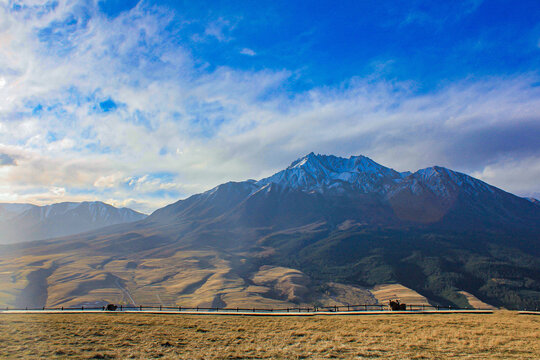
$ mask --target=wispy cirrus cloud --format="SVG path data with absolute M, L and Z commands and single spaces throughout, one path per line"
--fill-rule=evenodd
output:
M 148 212 L 158 207 L 226 181 L 267 176 L 310 151 L 343 155 L 364 154 L 383 164 L 402 170 L 412 170 L 437 164 L 472 173 L 495 185 L 524 194 L 537 192 L 536 172 L 527 170 L 540 163 L 540 145 L 534 140 L 539 133 L 540 91 L 537 74 L 459 80 L 427 93 L 418 92 L 414 82 L 387 81 L 374 75 L 369 78 L 352 78 L 334 87 L 315 86 L 306 90 L 291 92 L 287 86 L 296 73 L 287 69 L 241 70 L 223 66 L 204 67 L 183 42 L 171 11 L 142 2 L 114 17 L 104 15 L 94 3 L 64 2 L 53 4 L 38 2 L 19 7 L 0 5 L 0 79 L 4 79 L 0 92 L 0 152 L 17 162 L 17 166 L 0 166 L 0 195 L 4 201 L 43 202 L 98 199 Z M 218 24 L 208 23 L 209 35 L 225 41 L 227 36 L 222 27 L 232 24 L 222 18 Z M 500 168 L 513 169 L 522 176 L 522 181 L 512 183 Z
M 208 23 L 205 29 L 204 34 L 207 36 L 213 37 L 221 42 L 231 41 L 231 37 L 230 33 L 234 28 L 234 24 L 232 24 L 230 20 L 225 19 L 221 17 L 215 20 Z

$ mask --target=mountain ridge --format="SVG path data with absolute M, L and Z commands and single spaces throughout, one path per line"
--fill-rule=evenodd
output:
M 118 208 L 100 201 L 86 201 L 82 202 L 64 202 L 41 206 L 30 204 L 12 204 L 6 203 L 0 204 L 0 219 L 0 230 L 2 234 L 0 243 L 5 243 L 37 240 L 61 236 L 73 235 L 106 226 L 135 221 L 144 219 L 146 215 L 124 207 Z
M 215 206 L 221 197 L 226 197 L 225 193 L 235 192 L 235 196 L 227 197 L 226 203 L 219 206 L 222 210 L 239 205 L 243 200 L 247 200 L 261 191 L 278 191 L 277 186 L 284 192 L 297 190 L 306 193 L 317 193 L 327 197 L 361 197 L 361 201 L 366 201 L 366 197 L 372 197 L 371 201 L 381 202 L 383 207 L 389 207 L 394 214 L 386 214 L 390 222 L 403 225 L 418 224 L 434 224 L 440 221 L 462 202 L 466 202 L 468 207 L 473 206 L 488 214 L 487 208 L 494 208 L 492 219 L 485 218 L 480 222 L 495 225 L 505 224 L 510 227 L 522 217 L 528 218 L 527 212 L 533 212 L 532 218 L 539 217 L 538 209 L 530 205 L 530 201 L 513 195 L 466 174 L 438 166 L 420 169 L 415 172 L 399 172 L 383 166 L 364 156 L 352 156 L 348 159 L 334 156 L 318 155 L 311 153 L 294 161 L 285 169 L 259 181 L 251 180 L 221 184 L 203 193 L 194 195 L 165 207 L 170 210 L 176 206 L 181 207 L 182 202 L 213 201 Z M 469 219 L 462 219 L 463 225 L 470 227 L 479 226 L 479 222 L 473 223 Z M 163 210 L 159 209 L 149 216 L 148 221 L 155 220 Z M 505 210 L 500 206 L 499 201 L 504 201 L 506 205 Z M 190 207 L 191 212 L 196 211 L 196 204 Z M 526 211 L 515 211 L 521 207 L 526 207 Z

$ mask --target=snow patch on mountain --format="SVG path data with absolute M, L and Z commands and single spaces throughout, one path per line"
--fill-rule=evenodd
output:
M 305 191 L 312 191 L 323 192 L 326 190 L 334 188 L 340 184 L 349 184 L 354 188 L 362 192 L 383 191 L 393 182 L 398 181 L 407 175 L 383 166 L 364 156 L 352 156 L 348 159 L 334 156 L 318 155 L 311 153 L 306 156 L 295 161 L 288 167 L 284 170 L 257 182 L 257 185 L 264 186 L 270 183 L 274 183 L 282 186 Z
M 465 174 L 442 167 L 436 166 L 421 169 L 413 173 L 409 171 L 399 172 L 379 164 L 365 156 L 353 156 L 346 158 L 311 153 L 294 161 L 285 169 L 267 178 L 262 179 L 254 183 L 261 188 L 272 183 L 284 187 L 309 192 L 316 192 L 323 193 L 329 191 L 336 193 L 346 192 L 345 188 L 350 188 L 361 193 L 376 193 L 387 197 L 405 190 L 417 195 L 424 194 L 428 192 L 438 197 L 445 198 L 453 197 L 459 192 L 473 195 L 486 192 L 494 193 L 496 188 Z

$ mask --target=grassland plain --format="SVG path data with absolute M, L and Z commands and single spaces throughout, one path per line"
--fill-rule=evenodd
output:
M 254 317 L 129 314 L 12 314 L 0 316 L 0 358 L 67 358 L 88 359 L 161 358 L 214 359 L 275 358 L 280 359 L 325 358 L 445 359 L 456 358 L 479 359 L 540 359 L 540 316 L 522 315 L 507 311 L 497 311 L 492 315 L 453 314 L 438 315 L 397 315 L 310 317 Z

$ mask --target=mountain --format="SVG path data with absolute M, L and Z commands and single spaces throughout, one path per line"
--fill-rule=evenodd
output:
M 408 172 L 400 173 L 378 164 L 365 156 L 355 156 L 345 159 L 334 156 L 322 156 L 311 153 L 306 156 L 295 161 L 286 169 L 256 183 L 261 186 L 272 183 L 292 189 L 297 189 L 308 192 L 312 191 L 321 192 L 327 191 L 347 185 L 352 189 L 364 193 L 373 192 L 386 193 L 390 186 L 411 174 Z
M 45 206 L 38 206 L 30 204 L 0 204 L 0 243 L 12 243 L 71 235 L 121 223 L 132 222 L 143 219 L 147 216 L 127 208 L 117 208 L 102 202 L 64 202 Z
M 419 170 L 414 173 L 406 172 L 401 173 L 378 164 L 365 156 L 354 156 L 347 159 L 332 156 L 316 155 L 312 153 L 293 162 L 288 168 L 262 180 L 223 184 L 205 193 L 196 195 L 156 211 L 147 220 L 167 223 L 173 217 L 188 219 L 218 219 L 218 215 L 227 220 L 222 222 L 229 227 L 239 221 L 238 226 L 271 225 L 275 227 L 284 222 L 283 227 L 290 227 L 292 222 L 306 222 L 302 218 L 327 222 L 331 226 L 337 226 L 345 220 L 354 221 L 367 225 L 380 225 L 398 227 L 446 228 L 503 230 L 514 229 L 540 229 L 540 210 L 525 199 L 513 195 L 467 175 L 437 166 Z
M 8 220 L 33 207 L 37 207 L 35 205 L 22 203 L 0 203 L 0 221 L 4 221 Z
M 0 306 L 103 304 L 107 302 L 193 306 L 287 306 L 297 304 L 325 304 L 370 303 L 380 301 L 381 288 L 393 289 L 394 295 L 413 294 L 415 299 L 441 305 L 468 306 L 471 297 L 489 304 L 511 308 L 540 306 L 540 206 L 462 173 L 436 166 L 412 172 L 399 172 L 383 166 L 364 156 L 346 158 L 311 154 L 295 161 L 287 168 L 265 179 L 226 183 L 159 209 L 141 221 L 118 225 L 64 238 L 3 247 L 0 252 L 0 274 L 9 274 L 0 283 L 6 290 L 0 296 Z

